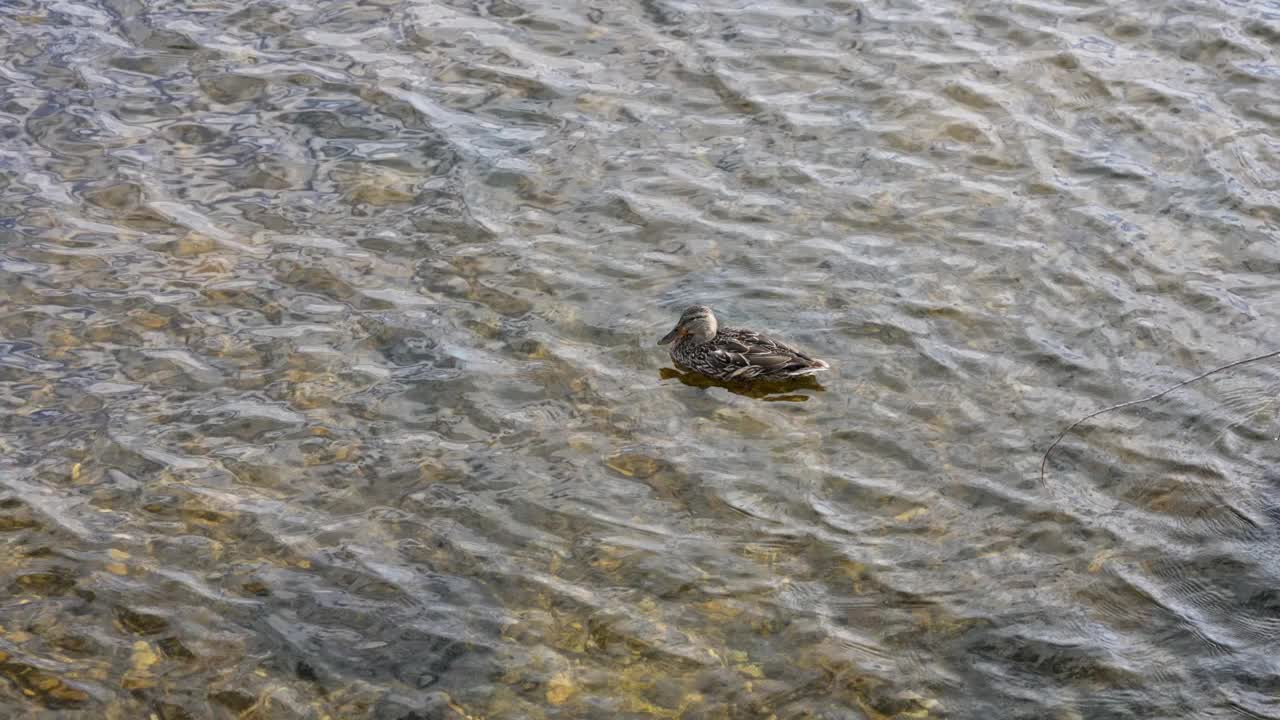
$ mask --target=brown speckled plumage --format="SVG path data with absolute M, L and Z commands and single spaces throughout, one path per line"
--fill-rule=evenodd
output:
M 783 379 L 811 375 L 829 368 L 828 364 L 756 331 L 733 328 L 720 328 L 712 310 L 705 306 L 693 306 L 685 310 L 675 328 L 658 343 L 663 344 L 674 341 L 670 353 L 671 358 L 680 366 L 719 380 L 740 381 L 755 379 Z

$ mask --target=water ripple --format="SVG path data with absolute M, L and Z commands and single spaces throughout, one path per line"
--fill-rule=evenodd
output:
M 1278 191 L 1276 19 L 1257 3 L 1136 3 L 708 2 L 552 3 L 515 0 L 152 3 L 21 0 L 0 8 L 0 515 L 0 705 L 21 717 L 994 717 L 1276 717 L 1280 490 L 1274 472 L 1276 365 L 1261 363 L 1089 422 L 1055 450 L 1045 487 L 1033 479 L 1043 444 L 1073 418 L 1271 347 Z M 833 361 L 823 384 L 764 398 L 673 377 L 654 342 L 691 303 L 711 303 L 726 323 L 770 330 Z

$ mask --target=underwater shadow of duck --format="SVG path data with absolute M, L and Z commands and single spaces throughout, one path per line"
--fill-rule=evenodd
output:
M 773 402 L 807 402 L 811 396 L 800 394 L 783 394 L 803 390 L 825 392 L 826 388 L 812 375 L 776 380 L 732 381 L 717 380 L 693 371 L 683 372 L 675 368 L 665 367 L 660 369 L 659 374 L 661 380 L 677 379 L 686 386 L 703 389 L 711 387 L 720 387 L 732 393 L 756 399 Z

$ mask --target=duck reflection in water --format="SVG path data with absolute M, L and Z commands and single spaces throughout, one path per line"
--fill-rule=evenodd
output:
M 810 399 L 808 395 L 796 393 L 802 390 L 825 392 L 826 388 L 811 375 L 781 380 L 752 381 L 750 382 L 717 380 L 695 372 L 684 372 L 672 367 L 660 368 L 659 375 L 662 381 L 677 379 L 686 386 L 703 389 L 713 387 L 719 387 L 738 395 L 773 402 L 804 402 Z

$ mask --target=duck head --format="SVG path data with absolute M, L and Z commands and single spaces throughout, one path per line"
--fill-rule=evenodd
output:
M 659 346 L 674 341 L 678 341 L 687 336 L 696 344 L 707 342 L 716 336 L 718 325 L 716 317 L 709 307 L 701 305 L 696 305 L 688 308 L 684 311 L 675 327 L 668 334 L 658 341 Z

